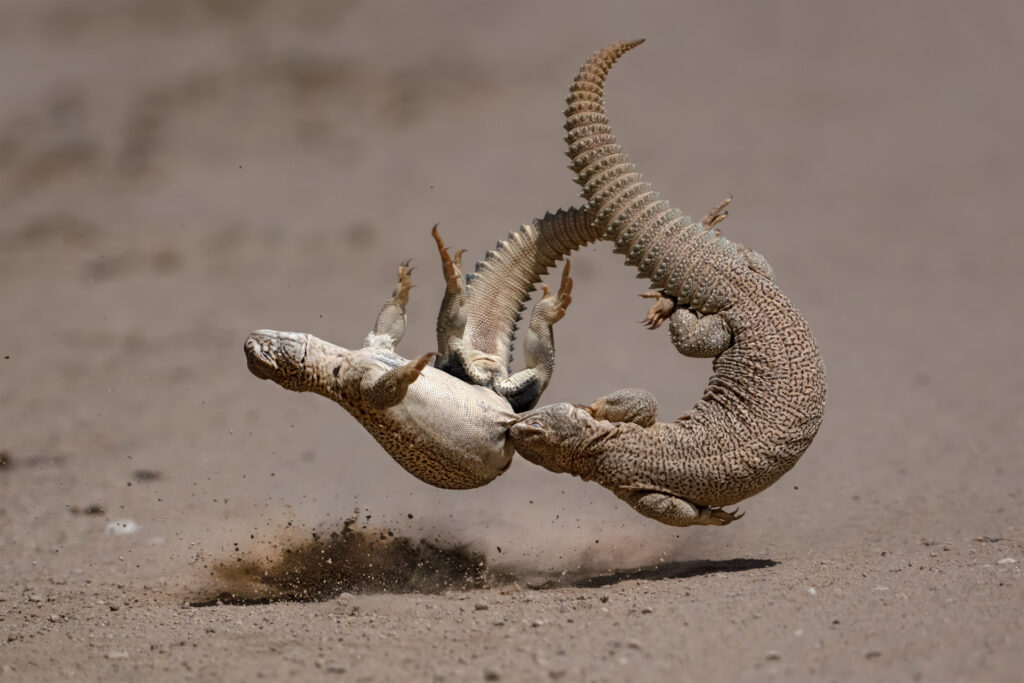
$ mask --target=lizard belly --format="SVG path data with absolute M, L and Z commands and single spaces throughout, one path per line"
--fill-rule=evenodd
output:
M 506 400 L 489 389 L 468 384 L 432 367 L 427 367 L 409 387 L 405 398 L 396 406 L 355 416 L 380 445 L 406 470 L 423 481 L 442 488 L 461 489 L 478 487 L 490 482 L 508 468 L 514 452 L 508 437 L 508 429 L 515 419 L 511 406 Z

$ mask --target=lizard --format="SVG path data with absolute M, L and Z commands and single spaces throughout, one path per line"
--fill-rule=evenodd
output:
M 250 372 L 292 391 L 317 393 L 343 406 L 404 469 L 423 481 L 442 488 L 462 489 L 483 486 L 508 469 L 514 453 L 507 434 L 517 412 L 534 406 L 551 379 L 554 365 L 553 325 L 562 317 L 571 301 L 572 281 L 567 260 L 559 290 L 554 294 L 543 284 L 543 297 L 535 304 L 525 342 L 526 370 L 509 374 L 515 330 L 529 294 L 549 268 L 578 248 L 597 239 L 599 233 L 587 210 L 575 208 L 548 214 L 510 234 L 476 266 L 475 273 L 462 274 L 460 252 L 451 255 L 435 226 L 432 232 L 441 258 L 446 287 L 437 323 L 438 351 L 409 360 L 394 351 L 405 331 L 412 269 L 407 261 L 398 266 L 398 281 L 360 348 L 350 350 L 306 333 L 256 329 L 243 344 Z
M 766 489 L 792 467 L 809 446 L 823 419 L 826 382 L 825 367 L 808 324 L 777 284 L 772 269 L 762 255 L 722 236 L 716 226 L 727 214 L 728 198 L 696 223 L 659 197 L 623 153 L 612 131 L 603 100 L 605 80 L 614 63 L 643 40 L 611 43 L 587 60 L 572 83 L 565 113 L 566 140 L 572 169 L 606 241 L 657 288 L 642 295 L 657 299 L 643 322 L 655 329 L 667 319 L 672 343 L 686 357 L 713 358 L 713 374 L 698 404 L 671 423 L 656 422 L 657 402 L 648 391 L 623 389 L 585 406 L 562 403 L 524 412 L 510 429 L 511 442 L 523 457 L 552 471 L 569 473 L 603 485 L 641 514 L 671 526 L 726 525 L 743 515 L 723 509 Z

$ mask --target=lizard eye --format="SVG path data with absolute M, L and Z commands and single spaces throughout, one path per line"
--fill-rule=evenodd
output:
M 543 428 L 543 424 L 540 421 L 536 420 L 532 420 L 527 423 L 529 427 L 540 428 L 538 429 Z

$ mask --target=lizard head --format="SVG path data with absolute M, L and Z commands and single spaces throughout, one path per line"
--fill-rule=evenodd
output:
M 520 414 L 510 429 L 510 438 L 516 450 L 529 461 L 555 472 L 562 472 L 575 470 L 567 463 L 582 454 L 584 448 L 591 440 L 593 429 L 598 423 L 585 409 L 568 403 L 560 403 L 546 406 Z
M 344 379 L 343 375 L 356 363 L 356 353 L 327 343 L 309 334 L 269 330 L 256 330 L 249 335 L 243 345 L 249 370 L 257 377 L 271 380 L 283 387 L 295 391 L 316 391 L 330 379 L 337 378 Z

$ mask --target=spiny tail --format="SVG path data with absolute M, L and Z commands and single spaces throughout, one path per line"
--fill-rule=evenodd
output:
M 600 238 L 600 232 L 586 208 L 572 208 L 549 213 L 498 242 L 494 250 L 488 252 L 484 260 L 476 264 L 475 272 L 469 276 L 467 308 L 470 312 L 464 338 L 472 348 L 504 358 L 507 364 L 511 362 L 512 344 L 522 312 L 531 292 L 550 268 L 576 250 Z
M 692 220 L 661 199 L 623 153 L 612 132 L 603 101 L 605 80 L 610 69 L 620 57 L 644 40 L 614 42 L 596 53 L 582 67 L 571 85 L 565 111 L 568 149 L 572 169 L 603 233 L 602 239 L 615 241 L 614 252 L 626 255 L 626 264 L 638 267 L 640 275 L 697 310 L 704 310 L 719 287 L 721 259 L 736 256 L 736 245 L 721 237 L 719 232 Z

